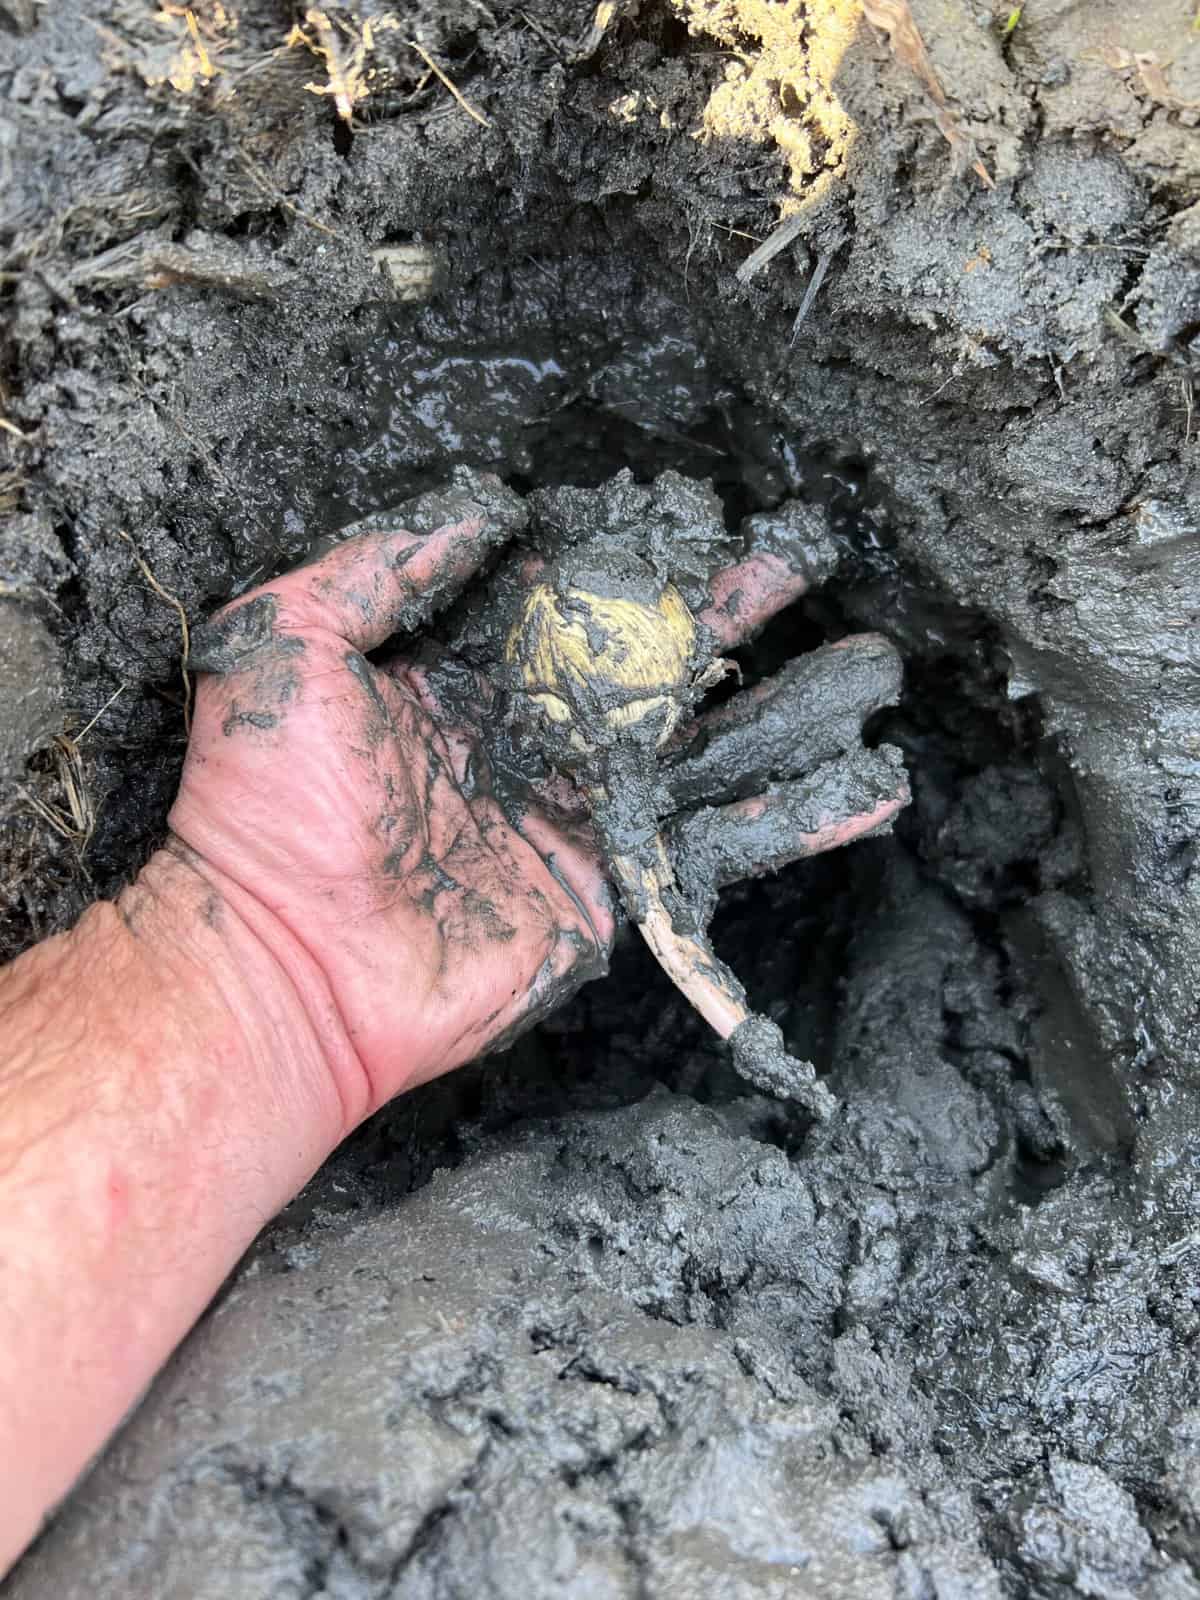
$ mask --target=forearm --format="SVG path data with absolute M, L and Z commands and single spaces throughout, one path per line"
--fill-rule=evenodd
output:
M 295 1193 L 341 1136 L 345 1107 L 325 1060 L 327 1046 L 295 992 L 304 981 L 303 952 L 273 955 L 236 909 L 187 863 L 163 851 L 119 904 L 94 907 L 74 931 L 34 949 L 0 974 L 0 1575 L 127 1411 L 266 1220 Z

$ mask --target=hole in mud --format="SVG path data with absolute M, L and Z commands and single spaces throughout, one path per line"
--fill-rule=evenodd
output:
M 405 319 L 389 313 L 363 319 L 360 344 L 346 354 L 371 421 L 348 403 L 346 423 L 333 422 L 315 499 L 318 519 L 331 529 L 441 480 L 455 461 L 494 470 L 520 491 L 566 483 L 594 486 L 626 467 L 644 482 L 668 468 L 713 482 L 729 526 L 796 493 L 824 505 L 844 557 L 837 578 L 779 615 L 752 644 L 734 652 L 748 685 L 825 642 L 875 628 L 898 643 L 907 665 L 902 704 L 873 718 L 867 739 L 900 746 L 912 775 L 914 796 L 894 835 L 792 865 L 771 878 L 726 890 L 712 928 L 714 945 L 745 983 L 751 1003 L 780 1024 L 791 1048 L 837 1078 L 850 1098 L 871 1057 L 899 1048 L 924 1049 L 990 1098 L 1001 1131 L 989 1160 L 1006 1162 L 1011 1197 L 1029 1203 L 1061 1182 L 1072 1161 L 1070 1119 L 1048 1084 L 1039 959 L 1021 917 L 1032 895 L 1080 884 L 1084 870 L 1070 802 L 1044 761 L 1036 705 L 1008 700 L 1006 657 L 989 628 L 898 560 L 888 491 L 854 441 L 800 436 L 734 381 L 706 317 L 637 276 L 622 259 L 526 259 L 477 280 L 452 314 L 438 304 Z M 608 980 L 591 986 L 501 1062 L 486 1062 L 393 1108 L 361 1137 L 365 1167 L 390 1185 L 421 1183 L 434 1167 L 461 1159 L 484 1134 L 528 1115 L 629 1103 L 661 1084 L 702 1101 L 728 1102 L 746 1093 L 715 1042 L 635 937 L 621 938 Z M 803 1138 L 803 1125 L 786 1111 L 756 1114 L 757 1135 L 790 1150 Z M 289 525 L 313 525 L 282 483 L 281 548 Z M 338 413 L 337 395 L 324 395 L 326 415 Z
M 823 505 L 844 556 L 836 578 L 783 613 L 737 656 L 747 685 L 827 641 L 875 628 L 896 642 L 907 664 L 904 701 L 869 725 L 869 742 L 899 745 L 912 776 L 914 800 L 893 836 L 792 865 L 771 878 L 726 890 L 712 928 L 715 946 L 745 983 L 752 1005 L 780 1023 L 793 1051 L 813 1060 L 851 1104 L 891 1051 L 919 1049 L 989 1097 L 998 1125 L 993 1148 L 969 1162 L 1003 1161 L 1011 1189 L 1028 1199 L 1053 1186 L 1074 1158 L 1071 1096 L 1054 1094 L 1055 1040 L 1078 1025 L 1068 997 L 1054 996 L 1055 1029 L 1044 1028 L 1048 957 L 1020 915 L 1033 894 L 1080 883 L 1084 871 L 1066 787 L 1044 760 L 1035 706 L 1008 700 L 1004 654 L 985 626 L 898 559 L 889 491 L 855 441 L 787 424 L 772 409 L 779 353 L 762 390 L 747 392 L 710 313 L 647 279 L 626 251 L 599 248 L 589 221 L 581 249 L 560 257 L 525 254 L 417 310 L 371 307 L 357 313 L 335 365 L 286 372 L 294 409 L 324 422 L 315 447 L 297 452 L 298 429 L 261 436 L 236 467 L 252 491 L 241 526 L 227 518 L 219 529 L 233 593 L 294 562 L 318 536 L 442 481 L 455 462 L 494 470 L 520 491 L 566 483 L 596 485 L 625 467 L 645 482 L 668 468 L 713 482 L 729 526 L 796 493 Z M 610 979 L 587 989 L 503 1060 L 485 1062 L 396 1104 L 359 1134 L 346 1159 L 370 1183 L 391 1192 L 423 1183 L 437 1166 L 457 1164 L 493 1129 L 532 1115 L 629 1103 L 661 1084 L 702 1101 L 727 1103 L 745 1094 L 716 1043 L 633 936 L 615 950 Z M 150 847 L 178 778 L 176 747 L 147 765 L 116 751 L 106 756 L 124 796 L 101 811 L 92 851 L 99 883 Z M 751 1115 L 757 1136 L 790 1151 L 803 1143 L 804 1124 L 785 1109 L 758 1107 Z M 1091 1147 L 1118 1144 L 1100 1112 Z M 174 702 L 146 700 L 166 726 Z

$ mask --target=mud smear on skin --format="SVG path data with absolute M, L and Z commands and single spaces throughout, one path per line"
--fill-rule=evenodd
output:
M 802 489 L 835 491 L 842 568 L 743 656 L 749 682 L 854 629 L 878 628 L 902 648 L 908 691 L 874 734 L 904 750 L 916 795 L 895 836 L 725 892 L 714 934 L 762 1007 L 845 1100 L 845 1116 L 815 1132 L 742 1088 L 635 942 L 617 950 L 612 973 L 506 1057 L 423 1092 L 372 1123 L 275 1227 L 10 1588 L 16 1596 L 182 1592 L 436 1596 L 596 1593 L 1094 1595 L 1193 1600 L 1200 1560 L 1195 1062 L 1196 460 L 1183 391 L 1195 314 L 1194 129 L 1109 49 L 1163 57 L 1178 100 L 1198 99 L 1185 6 L 1026 9 L 1011 36 L 913 2 L 928 47 L 999 183 L 992 197 L 955 182 L 914 82 L 865 31 L 818 82 L 824 8 L 798 36 L 788 7 L 691 5 L 688 21 L 643 6 L 578 67 L 502 6 L 492 25 L 426 6 L 421 37 L 492 119 L 485 132 L 403 73 L 386 108 L 339 153 L 326 104 L 302 90 L 256 129 L 104 62 L 72 6 L 2 8 L 18 128 L 6 229 L 21 233 L 4 370 L 4 413 L 38 442 L 0 440 L 27 486 L 3 531 L 1 577 L 60 647 L 66 704 L 82 724 L 128 683 L 85 746 L 100 819 L 82 886 L 67 844 L 19 821 L 25 885 L 5 903 L 10 939 L 43 933 L 129 873 L 157 835 L 179 768 L 178 621 L 137 578 L 121 527 L 195 619 L 303 553 L 314 536 L 443 480 L 455 459 L 501 470 L 519 489 L 665 470 L 713 478 L 731 524 Z M 206 232 L 291 281 L 258 298 L 195 285 L 97 284 L 95 259 L 158 230 Z M 420 232 L 447 258 L 442 295 L 424 310 L 384 304 L 368 246 Z M 735 271 L 773 224 L 792 177 L 818 194 L 799 239 L 743 288 Z M 591 5 L 539 9 L 552 41 L 582 37 Z M 711 143 L 695 133 L 737 64 L 748 69 Z M 278 19 L 246 15 L 242 35 L 269 53 Z M 858 127 L 852 142 L 824 115 L 829 85 Z M 826 255 L 825 284 L 793 340 L 795 314 Z M 1139 337 L 1132 345 L 1104 320 L 1115 306 Z

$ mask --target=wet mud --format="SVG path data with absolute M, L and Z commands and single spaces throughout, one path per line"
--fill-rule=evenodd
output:
M 828 1120 L 745 1088 L 720 1045 L 629 935 L 599 981 L 510 1048 L 374 1118 L 260 1240 L 215 1307 L 7 1586 L 14 1596 L 897 1595 L 1191 1600 L 1200 1594 L 1200 1186 L 1198 477 L 1192 370 L 1200 293 L 1200 59 L 1186 6 L 910 6 L 927 54 L 833 0 L 621 7 L 597 38 L 590 4 L 417 8 L 411 30 L 482 122 L 386 28 L 352 127 L 339 119 L 319 58 L 271 5 L 240 7 L 235 33 L 198 7 L 212 77 L 189 58 L 185 20 L 127 4 L 0 5 L 0 419 L 0 873 L 0 936 L 15 951 L 123 883 L 160 838 L 184 747 L 179 601 L 210 659 L 254 646 L 202 618 L 358 522 L 447 491 L 457 466 L 498 473 L 521 508 L 510 527 L 552 559 L 577 532 L 577 488 L 707 480 L 723 532 L 771 541 L 796 518 L 821 581 L 735 655 L 757 707 L 753 742 L 731 725 L 663 766 L 693 808 L 681 858 L 710 865 L 685 882 L 754 1006 L 838 1100 Z M 913 798 L 891 834 L 717 888 L 771 857 L 759 816 L 705 823 L 714 774 L 747 803 L 766 785 L 801 832 L 883 793 L 901 761 Z M 860 633 L 885 640 L 837 675 L 829 657 Z M 802 715 L 814 766 L 797 771 L 788 730 Z M 449 613 L 434 645 L 471 620 Z

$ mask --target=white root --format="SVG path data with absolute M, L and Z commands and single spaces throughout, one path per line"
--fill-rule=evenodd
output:
M 659 862 L 653 869 L 642 869 L 631 857 L 614 855 L 611 862 L 628 909 L 659 964 L 720 1038 L 726 1039 L 751 1015 L 738 982 L 710 948 L 694 937 L 681 934 L 675 928 L 664 900 L 664 890 L 674 886 L 674 878 L 660 837 L 656 840 Z

